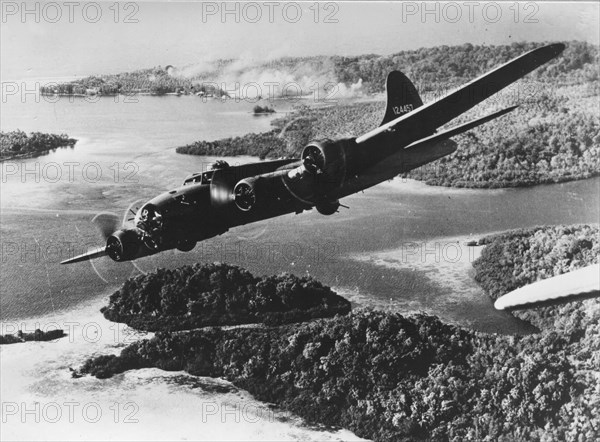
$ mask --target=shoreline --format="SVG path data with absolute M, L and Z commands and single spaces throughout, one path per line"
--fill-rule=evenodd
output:
M 349 259 L 398 271 L 421 272 L 439 293 L 444 293 L 436 297 L 437 301 L 428 308 L 427 313 L 439 317 L 443 322 L 474 331 L 507 335 L 527 335 L 539 331 L 534 327 L 505 312 L 496 311 L 493 307 L 493 301 L 473 278 L 475 271 L 472 264 L 480 255 L 485 245 L 470 246 L 466 244 L 472 240 L 480 240 L 497 232 L 486 232 L 473 235 L 444 236 L 422 240 L 407 241 L 398 248 L 391 248 L 375 252 L 350 254 Z M 379 299 L 382 306 L 389 305 L 385 310 L 399 311 L 403 314 L 418 313 L 422 311 L 422 301 L 410 293 L 400 294 L 389 297 L 389 302 Z M 344 296 L 352 302 L 358 304 L 365 295 L 344 289 Z
M 7 161 L 28 159 L 33 158 L 34 158 L 48 154 L 55 149 L 49 149 L 47 150 L 31 152 L 24 154 L 16 155 L 7 157 L 5 156 L 0 157 L 0 163 Z M 69 146 L 60 146 L 63 147 L 71 147 Z
M 365 441 L 347 430 L 325 430 L 307 425 L 299 417 L 256 400 L 247 392 L 222 379 L 192 376 L 183 371 L 169 372 L 153 368 L 135 370 L 102 381 L 92 377 L 72 378 L 70 369 L 79 367 L 88 357 L 101 355 L 118 354 L 125 345 L 155 335 L 131 329 L 124 324 L 110 322 L 103 317 L 99 310 L 107 301 L 106 296 L 56 315 L 46 315 L 29 319 L 43 325 L 60 324 L 68 335 L 55 341 L 41 342 L 26 342 L 19 345 L 2 345 L 0 349 L 3 376 L 11 379 L 10 383 L 3 382 L 0 389 L 3 402 L 19 404 L 33 410 L 39 407 L 41 422 L 31 425 L 36 416 L 34 412 L 22 419 L 19 414 L 7 416 L 3 425 L 3 435 L 5 439 L 67 441 L 66 434 L 86 434 L 87 440 L 170 440 L 177 439 L 200 440 L 246 440 L 259 441 L 264 439 L 294 441 Z M 56 409 L 62 414 L 56 423 L 42 418 L 47 414 L 55 417 Z M 68 403 L 73 403 L 73 422 L 69 421 Z M 93 419 L 82 413 L 86 406 Z M 94 417 L 96 410 L 100 415 L 97 422 Z M 176 437 L 172 429 L 177 428 Z

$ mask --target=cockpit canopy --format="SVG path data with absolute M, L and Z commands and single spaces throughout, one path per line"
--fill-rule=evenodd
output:
M 187 177 L 184 181 L 183 185 L 196 184 L 210 184 L 215 170 L 229 168 L 230 166 L 226 161 L 222 160 L 218 160 L 212 164 L 209 171 L 203 172 L 198 172 L 191 175 Z
M 184 180 L 183 185 L 198 184 L 211 184 L 212 178 L 214 171 L 213 170 L 201 173 L 195 173 L 189 176 Z

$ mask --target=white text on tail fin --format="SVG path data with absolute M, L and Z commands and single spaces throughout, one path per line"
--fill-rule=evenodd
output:
M 383 120 L 380 125 L 387 123 L 423 105 L 423 103 L 413 83 L 400 71 L 393 71 L 388 74 L 386 83 L 387 97 L 387 107 Z

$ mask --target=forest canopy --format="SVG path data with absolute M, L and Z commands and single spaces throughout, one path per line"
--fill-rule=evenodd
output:
M 0 159 L 4 160 L 12 158 L 28 156 L 45 153 L 60 147 L 73 147 L 78 140 L 70 138 L 65 134 L 58 135 L 38 132 L 32 132 L 29 136 L 23 131 L 17 130 L 8 132 L 0 132 Z
M 182 330 L 205 326 L 259 323 L 275 324 L 302 321 L 314 318 L 346 314 L 350 311 L 350 303 L 333 292 L 330 288 L 307 276 L 301 277 L 285 274 L 260 278 L 241 268 L 225 264 L 196 264 L 192 266 L 184 266 L 173 270 L 161 269 L 126 280 L 122 287 L 111 295 L 109 305 L 101 310 L 107 319 L 117 322 L 124 322 L 135 328 L 145 330 Z

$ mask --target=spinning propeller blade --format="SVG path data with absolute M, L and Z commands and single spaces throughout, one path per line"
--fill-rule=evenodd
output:
M 60 262 L 60 264 L 68 264 L 73 263 L 90 260 L 96 258 L 106 255 L 106 247 L 104 246 L 92 250 L 85 253 L 66 260 Z
M 117 215 L 110 213 L 100 213 L 95 216 L 92 220 L 92 224 L 93 222 L 99 230 L 104 240 L 105 240 L 117 230 L 120 228 L 121 221 Z

